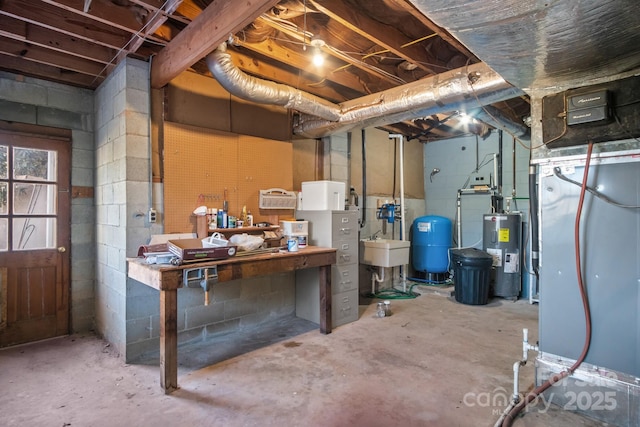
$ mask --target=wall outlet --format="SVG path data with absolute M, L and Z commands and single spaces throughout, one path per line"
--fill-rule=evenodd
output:
M 157 221 L 157 213 L 155 209 L 151 208 L 150 208 L 148 212 L 148 219 L 149 223 L 156 223 Z

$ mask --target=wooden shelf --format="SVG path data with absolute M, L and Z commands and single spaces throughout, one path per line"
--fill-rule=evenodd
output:
M 279 226 L 259 227 L 252 226 L 252 227 L 228 228 L 217 228 L 219 229 L 208 230 L 208 236 L 216 232 L 226 235 L 240 234 L 241 233 L 253 234 L 266 231 L 274 231 L 279 229 Z
M 260 233 L 266 231 L 275 231 L 279 229 L 279 225 L 274 225 L 266 227 L 259 227 L 255 226 L 236 228 L 219 228 L 211 230 L 208 229 L 208 226 L 205 215 L 196 216 L 197 232 L 198 238 L 204 238 L 216 232 L 220 233 L 226 236 L 243 233 L 252 234 Z

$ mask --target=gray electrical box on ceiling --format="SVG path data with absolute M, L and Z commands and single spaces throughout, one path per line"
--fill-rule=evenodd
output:
M 596 85 L 573 89 L 560 93 L 544 97 L 542 101 L 542 131 L 544 144 L 550 149 L 599 142 L 621 140 L 640 137 L 640 75 L 628 78 Z

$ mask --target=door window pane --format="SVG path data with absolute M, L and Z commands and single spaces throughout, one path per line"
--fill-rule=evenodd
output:
M 14 148 L 14 158 L 13 162 L 14 178 L 19 179 L 38 180 L 36 179 L 54 181 L 56 176 L 56 152 L 54 151 L 25 148 Z
M 7 159 L 8 147 L 6 146 L 0 145 L 0 179 L 7 179 L 8 177 L 8 157 Z
M 0 218 L 0 252 L 6 252 L 8 249 L 8 219 L 6 218 Z
M 56 214 L 56 185 L 52 184 L 20 183 L 14 183 L 13 214 L 41 215 L 52 214 Z
M 8 193 L 8 183 L 4 182 L 0 182 L 0 215 L 6 215 L 8 212 L 7 201 Z
M 56 218 L 41 218 L 14 218 L 12 223 L 13 229 L 13 238 L 12 244 L 13 250 L 51 249 L 56 247 Z

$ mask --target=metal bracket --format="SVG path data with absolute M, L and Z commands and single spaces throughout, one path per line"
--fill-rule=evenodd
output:
M 183 287 L 202 287 L 205 292 L 209 291 L 211 285 L 218 282 L 217 266 L 210 266 L 212 267 L 184 269 L 183 274 Z

